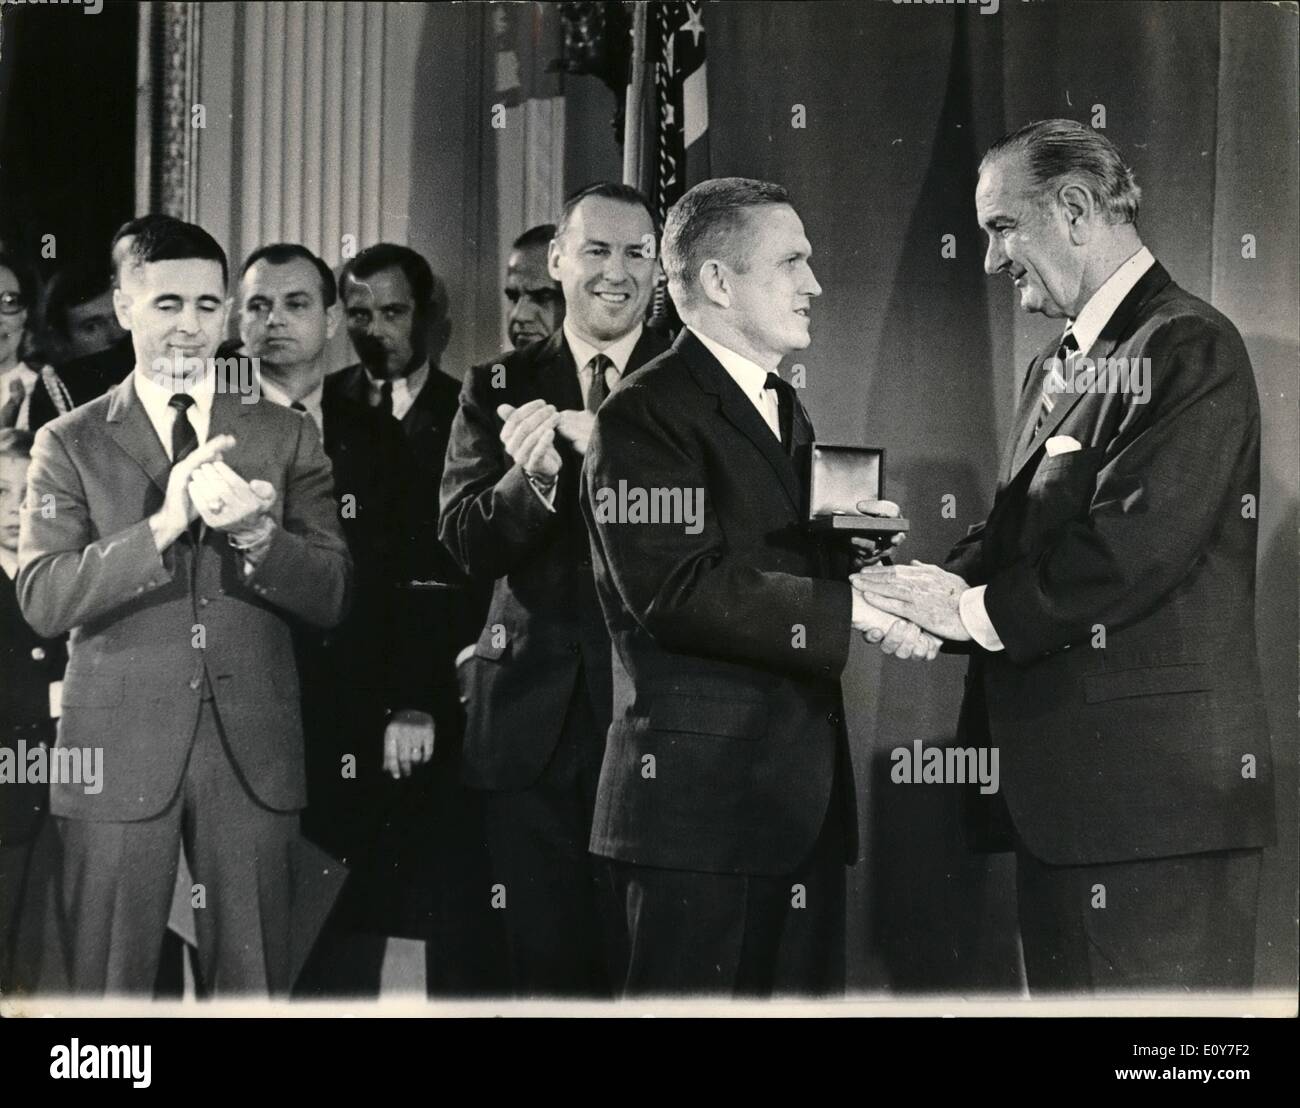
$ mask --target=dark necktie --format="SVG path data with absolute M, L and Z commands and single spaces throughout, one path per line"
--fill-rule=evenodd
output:
M 394 415 L 393 402 L 393 385 L 391 380 L 384 380 L 381 386 L 378 406 L 379 410 L 390 417 Z
M 791 445 L 793 422 L 793 408 L 792 397 L 788 395 L 783 382 L 779 375 L 769 372 L 765 381 L 765 390 L 772 390 L 777 395 L 779 415 L 780 440 L 784 449 L 789 453 Z
M 172 465 L 177 464 L 198 447 L 197 433 L 187 417 L 187 411 L 195 402 L 192 396 L 182 393 L 176 393 L 167 401 L 175 413 L 172 429 Z
M 1034 431 L 1035 436 L 1051 414 L 1058 400 L 1062 380 L 1066 379 L 1065 367 L 1070 357 L 1079 352 L 1078 342 L 1073 333 L 1071 327 L 1067 327 L 1055 354 L 1045 365 L 1040 390 L 1040 401 L 1037 420 Z
M 290 406 L 292 410 L 302 413 L 307 412 L 307 408 L 299 401 L 293 401 Z
M 592 413 L 596 412 L 608 395 L 609 391 L 606 373 L 614 364 L 610 358 L 603 354 L 598 354 L 587 364 L 592 374 L 585 405 L 585 410 Z

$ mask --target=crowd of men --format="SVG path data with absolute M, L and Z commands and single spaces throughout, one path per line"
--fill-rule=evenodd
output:
M 1113 145 L 1091 130 L 1059 119 L 1025 127 L 989 150 L 975 202 L 989 241 L 986 270 L 1012 278 L 1025 308 L 1069 323 L 1029 368 L 993 508 L 941 566 L 892 565 L 894 504 L 863 501 L 887 538 L 828 541 L 806 528 L 811 420 L 778 366 L 808 344 L 817 284 L 803 222 L 783 187 L 738 177 L 706 181 L 687 192 L 660 229 L 645 198 L 625 184 L 593 184 L 512 245 L 505 281 L 511 347 L 453 379 L 439 365 L 451 328 L 445 286 L 411 248 L 380 242 L 333 269 L 301 244 L 262 245 L 235 270 L 204 229 L 156 214 L 126 223 L 111 244 L 109 274 L 59 273 L 41 301 L 42 365 L 21 361 L 0 378 L 0 551 L 6 572 L 4 741 L 85 768 L 4 787 L 2 986 L 105 994 L 165 992 L 174 933 L 192 933 L 202 994 L 376 995 L 386 936 L 424 940 L 430 995 L 604 997 L 639 994 L 832 995 L 844 989 L 845 866 L 856 858 L 856 808 L 840 681 L 854 633 L 900 659 L 971 654 L 961 737 L 1002 751 L 1002 794 L 989 825 L 1016 854 L 1024 961 L 1034 990 L 1250 987 L 1260 848 L 1273 841 L 1272 783 L 1253 632 L 1255 524 L 1234 506 L 1258 488 L 1258 402 L 1249 361 L 1232 323 L 1174 284 L 1136 236 L 1138 190 Z M 1151 394 L 1060 395 L 1041 371 L 1089 352 L 1150 358 Z M 701 490 L 701 518 L 642 520 L 596 510 L 607 489 Z M 673 342 L 644 323 L 661 261 L 683 327 Z M 0 258 L 4 319 L 15 320 L 35 292 L 15 266 Z M 342 325 L 358 361 L 327 376 L 326 346 Z M 1094 910 L 1097 885 L 1116 890 L 1102 918 Z

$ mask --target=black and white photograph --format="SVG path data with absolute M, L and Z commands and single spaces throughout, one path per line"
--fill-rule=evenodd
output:
M 245 1017 L 1284 1017 L 1297 1016 L 1297 705 L 1300 700 L 1300 5 L 1199 0 L 697 0 L 415 3 L 2 0 L 0 41 L 0 1014 L 24 1017 L 225 1017 L 234 1037 Z M 1177 1058 L 1135 1044 L 1109 1080 L 1248 1081 L 1251 1061 L 1199 1041 Z M 49 1077 L 151 1079 L 98 1043 L 132 1040 L 117 1022 L 37 1059 Z

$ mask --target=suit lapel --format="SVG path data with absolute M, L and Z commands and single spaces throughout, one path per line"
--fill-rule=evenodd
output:
M 1117 345 L 1131 334 L 1138 313 L 1148 300 L 1166 286 L 1171 278 L 1158 262 L 1150 267 L 1120 303 L 1085 356 L 1093 363 L 1111 356 Z M 1055 350 L 1054 346 L 1041 356 L 1026 388 L 1029 397 L 1022 397 L 1021 441 L 1028 439 L 1018 453 L 1006 480 L 1009 485 L 1029 460 L 1056 430 L 1087 393 L 1064 394 L 1042 426 L 1031 437 L 1025 424 L 1037 418 L 1042 366 Z M 1027 400 L 1030 414 L 1023 415 Z
M 538 389 L 541 397 L 560 410 L 582 410 L 584 406 L 576 363 L 561 330 L 557 330 L 538 350 Z
M 135 389 L 134 372 L 113 389 L 106 418 L 110 433 L 117 445 L 133 459 L 160 490 L 166 490 L 171 463 Z
M 755 407 L 713 355 L 687 328 L 683 328 L 674 346 L 692 372 L 702 390 L 719 398 L 721 415 L 750 440 L 770 465 L 791 503 L 799 511 L 802 507 L 795 468 L 784 448 Z

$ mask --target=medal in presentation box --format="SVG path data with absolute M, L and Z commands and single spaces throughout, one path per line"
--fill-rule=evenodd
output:
M 868 535 L 887 535 L 910 530 L 907 519 L 860 514 L 856 508 L 859 501 L 884 499 L 885 451 L 879 448 L 814 443 L 811 447 L 808 526 L 812 531 Z

